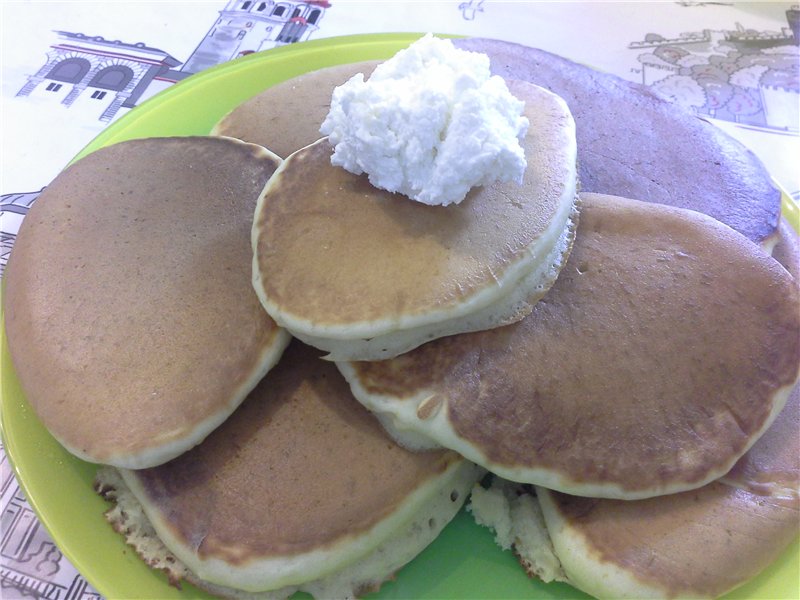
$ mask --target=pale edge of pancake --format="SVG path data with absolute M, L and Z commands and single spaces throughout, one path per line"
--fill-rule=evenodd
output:
M 579 198 L 576 194 L 567 223 L 558 240 L 544 259 L 539 261 L 533 270 L 523 276 L 521 280 L 507 285 L 510 291 L 496 302 L 460 318 L 447 320 L 437 324 L 406 329 L 374 338 L 343 341 L 316 337 L 294 332 L 295 337 L 308 344 L 330 352 L 323 358 L 335 361 L 362 360 L 383 360 L 396 357 L 434 339 L 457 334 L 485 330 L 513 323 L 530 314 L 533 305 L 541 299 L 555 282 L 571 251 L 579 216 Z
M 568 117 L 567 126 L 563 132 L 564 152 L 571 167 L 568 180 L 564 181 L 557 214 L 540 237 L 526 248 L 524 254 L 495 280 L 495 285 L 483 289 L 454 307 L 432 311 L 420 315 L 337 326 L 319 325 L 286 312 L 266 296 L 258 263 L 257 248 L 259 238 L 258 217 L 264 209 L 266 195 L 293 157 L 288 157 L 270 179 L 258 200 L 252 235 L 253 253 L 253 285 L 265 309 L 278 324 L 288 329 L 294 336 L 310 345 L 329 352 L 328 358 L 334 360 L 378 360 L 398 355 L 437 337 L 486 329 L 515 321 L 530 312 L 531 305 L 551 287 L 568 256 L 574 231 L 579 187 L 577 176 L 577 147 L 574 121 L 563 99 L 544 90 Z M 324 138 L 314 143 L 323 143 Z
M 171 584 L 176 585 L 184 579 L 216 595 L 233 598 L 286 598 L 296 591 L 304 591 L 320 598 L 349 598 L 377 588 L 433 541 L 463 505 L 474 483 L 486 473 L 483 469 L 465 460 L 453 462 L 440 476 L 431 479 L 410 494 L 400 507 L 365 534 L 346 539 L 335 546 L 298 555 L 254 561 L 236 568 L 217 559 L 202 559 L 191 549 L 179 543 L 169 533 L 155 507 L 144 501 L 141 488 L 129 471 L 103 467 L 97 471 L 94 490 L 116 504 L 105 513 L 107 519 L 150 567 L 166 571 Z
M 187 436 L 145 449 L 135 454 L 120 454 L 104 457 L 101 463 L 127 469 L 139 469 L 153 467 L 164 463 L 182 454 L 203 441 L 209 434 L 223 423 L 239 406 L 253 389 L 278 362 L 291 339 L 291 335 L 283 329 L 276 328 L 272 341 L 263 351 L 250 377 L 245 380 L 223 409 L 195 425 Z M 95 463 L 99 462 L 97 457 L 90 456 L 53 434 L 59 443 L 72 454 L 85 461 Z
M 529 576 L 538 578 L 547 583 L 554 581 L 569 582 L 556 553 L 549 535 L 539 503 L 534 496 L 521 490 L 519 485 L 493 476 L 489 489 L 478 484 L 474 485 L 467 508 L 478 524 L 494 530 L 495 542 L 504 550 L 512 550 Z
M 433 392 L 424 390 L 408 398 L 396 398 L 392 396 L 372 393 L 364 388 L 353 365 L 347 362 L 336 362 L 337 366 L 349 384 L 355 398 L 376 415 L 389 435 L 399 444 L 412 450 L 431 449 L 441 447 L 449 448 L 503 478 L 515 482 L 533 484 L 579 496 L 633 500 L 680 492 L 698 488 L 724 475 L 772 424 L 785 405 L 793 388 L 800 380 L 800 365 L 794 382 L 780 388 L 773 394 L 771 410 L 763 425 L 739 452 L 731 455 L 729 461 L 702 479 L 689 483 L 676 483 L 648 489 L 631 491 L 614 483 L 590 483 L 575 481 L 552 469 L 511 466 L 492 462 L 483 449 L 469 441 L 458 436 L 450 421 L 447 401 L 436 403 L 437 408 L 433 411 L 427 410 L 426 403 L 439 395 Z
M 591 558 L 595 553 L 582 535 L 570 531 L 570 526 L 562 517 L 547 489 L 536 487 L 536 497 L 547 523 L 547 530 L 556 553 L 568 574 L 568 583 L 598 598 L 614 598 L 635 600 L 642 598 L 667 598 L 668 594 L 662 588 L 648 585 L 612 563 L 596 561 Z
M 593 553 L 579 536 L 571 536 L 563 531 L 567 527 L 544 488 L 536 488 L 536 494 L 520 489 L 517 484 L 494 477 L 490 487 L 486 490 L 479 485 L 474 487 L 468 508 L 478 524 L 494 530 L 497 544 L 506 549 L 511 548 L 529 575 L 538 577 L 544 582 L 558 581 L 567 583 L 585 591 L 596 597 L 621 598 L 658 598 L 664 595 L 663 591 L 644 584 L 622 570 L 610 564 L 597 564 L 586 558 Z M 569 574 L 564 570 L 565 563 L 568 567 Z
M 759 245 L 764 252 L 769 255 L 772 255 L 779 241 L 780 236 L 778 231 L 775 232 L 762 240 Z
M 579 531 L 573 531 L 553 502 L 549 490 L 538 487 L 532 490 L 494 476 L 488 489 L 475 485 L 467 508 L 478 524 L 493 530 L 496 543 L 504 550 L 511 549 L 529 576 L 538 578 L 547 583 L 554 581 L 564 582 L 598 598 L 666 598 L 672 596 L 668 591 L 657 585 L 650 585 L 618 566 L 591 558 L 597 554 Z

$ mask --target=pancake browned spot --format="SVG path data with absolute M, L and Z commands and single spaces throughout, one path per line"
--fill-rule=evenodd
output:
M 27 398 L 50 432 L 71 452 L 89 461 L 136 468 L 162 463 L 194 445 L 225 419 L 277 360 L 289 337 L 262 310 L 250 281 L 250 229 L 257 196 L 281 160 L 263 148 L 228 138 L 156 138 L 125 142 L 99 150 L 68 167 L 46 188 L 24 221 L 7 267 L 5 304 L 6 331 L 14 365 Z
M 379 61 L 367 61 L 330 67 L 303 74 L 273 86 L 234 108 L 215 125 L 210 134 L 228 136 L 267 147 L 281 157 L 287 157 L 293 152 L 312 143 L 321 137 L 319 129 L 329 111 L 333 89 L 358 73 L 370 74 Z
M 334 360 L 389 358 L 440 336 L 495 327 L 521 318 L 555 280 L 571 244 L 576 206 L 575 154 L 574 133 L 568 109 L 558 97 L 528 83 L 508 82 L 511 92 L 526 103 L 525 114 L 531 123 L 523 144 L 528 164 L 522 183 L 498 183 L 473 189 L 461 204 L 447 207 L 427 206 L 370 186 L 366 176 L 357 176 L 330 164 L 331 147 L 325 138 L 291 155 L 271 179 L 259 201 L 253 228 L 255 287 L 268 313 L 297 337 L 328 352 Z
M 697 488 L 725 473 L 769 425 L 782 407 L 800 368 L 800 302 L 796 284 L 784 268 L 741 235 L 701 213 L 624 199 L 583 193 L 581 219 L 572 253 L 556 284 L 524 320 L 502 328 L 437 340 L 390 361 L 339 363 L 357 398 L 378 413 L 395 437 L 408 444 L 448 446 L 503 477 L 581 495 L 633 499 Z M 443 405 L 432 418 L 417 415 L 417 406 L 432 396 L 442 397 Z
M 452 451 L 409 452 L 391 441 L 371 414 L 352 397 L 345 381 L 330 362 L 319 360 L 319 352 L 294 341 L 279 364 L 260 383 L 236 412 L 201 444 L 172 461 L 155 468 L 120 472 L 165 545 L 193 574 L 190 578 L 200 586 L 223 586 L 251 592 L 286 588 L 286 596 L 300 588 L 320 597 L 352 597 L 353 590 L 378 585 L 425 547 L 455 514 L 482 471 Z
M 595 70 L 541 50 L 498 40 L 469 38 L 454 40 L 454 44 L 462 49 L 486 53 L 490 58 L 493 73 L 509 78 L 529 81 L 551 90 L 565 99 L 576 119 L 579 171 L 582 191 L 610 194 L 697 210 L 714 217 L 768 249 L 774 243 L 780 212 L 780 195 L 760 161 L 740 143 L 688 110 L 659 98 L 647 88 Z

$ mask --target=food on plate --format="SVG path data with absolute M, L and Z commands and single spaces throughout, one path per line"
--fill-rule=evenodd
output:
M 792 227 L 786 219 L 782 218 L 778 227 L 778 239 L 772 251 L 773 258 L 781 263 L 792 274 L 796 281 L 800 283 L 800 235 Z
M 582 191 L 610 194 L 697 210 L 722 221 L 769 251 L 776 240 L 781 196 L 761 162 L 739 142 L 691 112 L 658 97 L 647 88 L 536 48 L 485 38 L 454 39 L 456 47 L 488 54 L 493 72 L 506 78 L 526 80 L 548 89 L 565 99 L 576 121 L 579 177 Z M 229 112 L 215 128 L 215 133 L 265 145 L 282 157 L 317 140 L 318 130 L 328 112 L 333 89 L 357 73 L 370 74 L 379 60 L 330 67 L 307 73 L 268 88 Z M 296 106 L 304 106 L 302 118 L 297 114 Z
M 691 111 L 659 98 L 649 89 L 541 50 L 503 41 L 479 38 L 454 39 L 456 47 L 485 53 L 490 57 L 493 72 L 506 78 L 525 80 L 549 89 L 565 99 L 576 120 L 579 172 L 582 191 L 609 194 L 697 210 L 716 218 L 769 250 L 775 242 L 780 209 L 780 194 L 762 164 L 749 150 L 714 125 L 699 118 Z
M 527 161 L 521 143 L 530 122 L 522 114 L 525 103 L 512 95 L 504 79 L 490 73 L 489 59 L 485 54 L 456 49 L 450 41 L 427 34 L 380 65 L 366 78 L 361 72 L 334 89 L 330 109 L 320 128 L 334 148 L 331 163 L 357 175 L 366 173 L 371 184 L 377 188 L 399 193 L 424 204 L 445 206 L 462 202 L 471 188 L 499 182 L 521 182 Z
M 768 427 L 782 407 L 800 372 L 800 293 L 791 275 L 756 245 L 720 222 L 694 211 L 593 194 L 582 194 L 581 218 L 570 257 L 554 286 L 525 319 L 502 328 L 439 339 L 389 361 L 337 363 L 360 401 L 377 413 L 394 437 L 410 447 L 449 447 L 504 478 L 584 496 L 636 499 L 697 488 L 723 475 Z
M 515 548 L 527 570 L 547 580 L 565 580 L 596 595 L 626 591 L 597 583 L 607 575 L 638 593 L 665 591 L 640 562 L 598 567 L 594 530 L 613 552 L 662 531 L 690 539 L 698 527 L 730 532 L 733 550 L 708 560 L 721 536 L 708 536 L 693 567 L 661 575 L 669 591 L 715 595 L 759 571 L 797 534 L 797 446 L 786 442 L 798 426 L 797 397 L 780 413 L 800 370 L 800 310 L 797 283 L 747 237 L 791 267 L 800 257 L 797 235 L 777 219 L 780 197 L 757 159 L 726 135 L 636 86 L 540 51 L 493 40 L 471 39 L 455 44 L 487 52 L 530 122 L 524 142 L 527 165 L 523 181 L 483 185 L 449 207 L 419 205 L 331 164 L 337 132 L 321 140 L 320 125 L 339 105 L 332 91 L 358 73 L 371 74 L 378 61 L 322 69 L 271 87 L 224 116 L 208 138 L 139 140 L 99 150 L 64 172 L 43 195 L 9 268 L 6 316 L 25 392 L 55 436 L 81 458 L 115 465 L 98 470 L 96 489 L 115 504 L 106 516 L 149 565 L 224 597 L 283 598 L 301 589 L 317 597 L 348 597 L 376 589 L 437 536 L 473 488 L 475 516 L 496 528 L 502 545 Z M 584 513 L 640 519 L 634 536 L 584 520 Z M 583 189 L 636 197 L 646 202 L 585 193 L 586 210 L 577 226 L 579 172 Z M 489 491 L 476 485 L 485 467 L 524 484 L 499 479 Z M 450 165 L 468 166 L 477 154 L 465 143 Z M 316 350 L 290 338 L 279 324 L 337 361 L 341 373 Z M 755 512 L 770 523 L 757 530 L 757 520 L 727 516 L 741 510 Z M 711 213 L 744 235 L 694 211 Z
M 290 155 L 270 180 L 258 202 L 253 228 L 254 286 L 267 312 L 297 338 L 328 352 L 333 360 L 392 358 L 431 339 L 460 332 L 496 327 L 522 318 L 553 283 L 570 249 L 576 214 L 575 148 L 573 123 L 567 108 L 557 96 L 528 83 L 508 82 L 513 94 L 526 102 L 525 115 L 531 122 L 524 143 L 528 163 L 523 184 L 499 183 L 474 189 L 461 204 L 447 207 L 427 206 L 373 187 L 364 176 L 357 176 L 330 164 L 331 148 L 326 137 Z
M 319 129 L 329 111 L 334 88 L 359 73 L 369 74 L 380 61 L 366 61 L 333 66 L 302 74 L 272 86 L 237 106 L 216 123 L 210 135 L 227 136 L 262 145 L 284 158 L 293 152 L 318 140 L 321 136 Z
M 718 597 L 751 579 L 776 559 L 797 536 L 800 520 L 800 387 L 795 387 L 786 406 L 770 428 L 724 477 L 696 490 L 642 500 L 628 501 L 579 497 L 496 479 L 488 490 L 476 485 L 469 506 L 479 523 L 497 529 L 498 543 L 507 548 L 512 547 L 529 574 L 548 580 L 565 581 L 598 598 Z
M 191 448 L 228 417 L 280 356 L 289 338 L 264 312 L 251 285 L 250 229 L 257 196 L 281 160 L 261 147 L 225 138 L 191 137 L 133 140 L 98 150 L 68 167 L 45 189 L 23 222 L 6 270 L 4 309 L 6 330 L 11 357 L 26 397 L 48 430 L 72 453 L 85 460 L 133 469 L 162 463 Z
M 347 385 L 330 362 L 319 359 L 320 352 L 294 340 L 279 363 L 225 423 L 189 452 L 159 467 L 141 470 L 100 470 L 96 486 L 99 492 L 116 501 L 106 516 L 150 564 L 166 569 L 172 580 L 185 579 L 219 596 L 234 597 L 243 593 L 273 592 L 267 597 L 284 598 L 301 589 L 319 598 L 349 598 L 376 588 L 430 543 L 457 512 L 483 471 L 451 451 L 409 452 L 391 441 L 371 414 L 353 399 Z

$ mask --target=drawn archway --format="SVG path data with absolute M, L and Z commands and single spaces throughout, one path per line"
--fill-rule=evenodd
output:
M 59 62 L 47 73 L 46 78 L 54 80 L 69 83 L 79 83 L 89 71 L 91 66 L 88 59 L 76 57 L 70 57 Z
M 124 65 L 111 65 L 98 71 L 88 85 L 92 87 L 117 91 L 123 91 L 134 77 L 134 73 L 132 69 Z

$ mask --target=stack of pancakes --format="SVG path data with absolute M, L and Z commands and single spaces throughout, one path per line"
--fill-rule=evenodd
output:
M 432 208 L 372 187 L 365 179 L 330 165 L 331 146 L 318 133 L 334 87 L 377 63 L 346 65 L 313 72 L 272 87 L 227 114 L 207 137 L 135 140 L 99 150 L 69 167 L 46 189 L 26 219 L 7 269 L 6 326 L 12 357 L 30 404 L 57 439 L 76 456 L 101 464 L 96 489 L 116 503 L 106 516 L 149 564 L 221 596 L 283 598 L 301 589 L 319 597 L 350 597 L 375 589 L 432 541 L 473 492 L 472 511 L 539 578 L 565 580 L 595 596 L 718 596 L 756 574 L 791 542 L 798 527 L 797 394 L 786 404 L 800 373 L 800 299 L 796 235 L 779 218 L 780 196 L 757 160 L 735 141 L 641 88 L 537 50 L 493 40 L 470 39 L 456 45 L 486 52 L 515 95 L 524 100 L 531 125 L 524 143 L 528 165 L 524 182 L 474 188 L 460 205 Z M 775 524 L 767 535 L 752 535 L 763 519 Z M 476 484 L 487 470 L 496 478 L 488 490 Z M 705 536 L 711 526 L 730 535 Z M 300 101 L 305 118 L 293 118 Z

